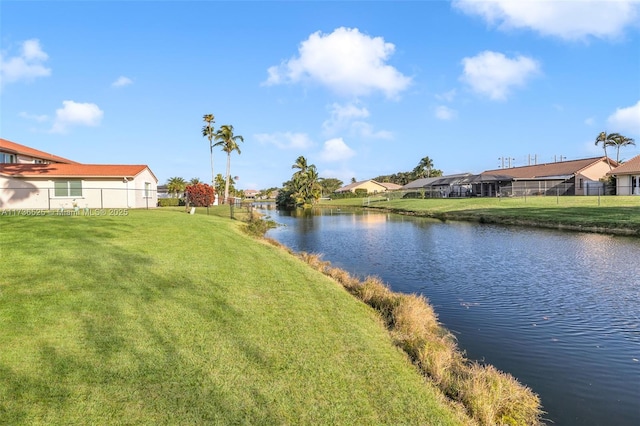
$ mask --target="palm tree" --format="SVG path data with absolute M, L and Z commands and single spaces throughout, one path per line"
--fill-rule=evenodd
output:
M 210 145 L 210 157 L 211 165 L 212 183 L 212 187 L 215 187 L 214 163 L 213 158 L 213 139 L 215 135 L 213 124 L 215 122 L 213 114 L 207 114 L 203 116 L 203 120 L 207 123 L 202 129 L 202 136 L 208 138 Z
M 225 187 L 224 202 L 227 202 L 229 191 L 230 167 L 230 159 L 232 151 L 237 151 L 239 155 L 241 152 L 237 141 L 244 142 L 244 138 L 240 135 L 234 135 L 232 125 L 222 125 L 215 135 L 215 139 L 217 142 L 212 146 L 221 146 L 223 151 L 227 153 L 226 176 Z
M 167 180 L 167 189 L 170 194 L 174 194 L 172 195 L 176 198 L 178 194 L 184 192 L 187 184 L 185 180 L 181 177 L 172 177 Z
M 612 141 L 611 145 L 616 147 L 617 152 L 616 155 L 616 162 L 619 163 L 619 154 L 620 148 L 626 146 L 631 145 L 635 146 L 635 142 L 633 138 L 630 138 L 623 135 L 617 133 L 609 134 L 609 137 Z
M 199 178 L 193 178 L 189 180 L 189 185 L 194 185 L 198 184 L 203 183 Z
M 302 175 L 306 173 L 308 167 L 306 158 L 303 156 L 299 156 L 296 160 L 296 162 L 292 165 L 292 169 L 298 169 L 298 170 L 295 174 L 294 172 L 294 177 L 297 175 Z
M 612 168 L 609 158 L 607 154 L 607 146 L 611 146 L 616 144 L 615 143 L 611 137 L 616 135 L 615 133 L 611 134 L 607 134 L 606 132 L 601 132 L 598 136 L 595 141 L 595 145 L 598 146 L 596 145 L 602 144 L 604 151 L 606 159 L 610 169 Z
M 422 158 L 417 166 L 413 171 L 416 178 L 421 178 L 425 177 L 425 173 L 427 178 L 431 176 L 431 170 L 434 165 L 433 160 L 427 156 Z

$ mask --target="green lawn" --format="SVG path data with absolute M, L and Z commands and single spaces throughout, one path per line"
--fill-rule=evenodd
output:
M 134 210 L 121 217 L 48 216 L 42 217 L 0 216 L 0 423 L 7 424 L 391 424 L 453 425 L 461 422 L 434 387 L 424 381 L 392 341 L 375 312 L 348 294 L 343 288 L 283 250 L 255 240 L 240 231 L 241 222 L 229 220 L 226 206 L 205 213 L 201 208 L 196 215 L 188 215 L 178 209 Z
M 640 235 L 640 197 L 636 196 L 576 196 L 548 197 L 506 198 L 427 199 L 389 199 L 378 197 L 322 201 L 321 205 L 328 205 L 344 207 L 360 207 L 379 208 L 401 213 L 410 213 L 454 220 L 467 220 L 558 227 L 573 227 L 588 230 L 620 231 L 632 235 Z

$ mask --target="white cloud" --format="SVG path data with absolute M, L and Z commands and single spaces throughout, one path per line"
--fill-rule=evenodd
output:
M 503 0 L 454 0 L 452 6 L 468 14 L 481 16 L 486 22 L 503 30 L 522 28 L 529 29 L 546 36 L 552 36 L 567 40 L 580 40 L 588 37 L 605 38 L 612 38 L 619 37 L 625 28 L 637 24 L 640 14 L 640 2 L 636 0 L 547 0 L 525 1 Z
M 354 119 L 366 118 L 370 115 L 368 110 L 364 107 L 361 108 L 353 104 L 342 105 L 334 102 L 331 107 L 331 117 L 322 124 L 323 128 L 327 133 L 332 134 L 344 129 L 347 128 Z
M 323 149 L 320 155 L 322 160 L 331 162 L 334 161 L 341 161 L 346 160 L 350 158 L 355 155 L 355 151 L 350 148 L 343 140 L 342 138 L 335 138 L 329 140 L 324 143 Z
M 4 53 L 0 53 L 0 84 L 4 85 L 9 83 L 13 83 L 21 80 L 30 81 L 38 77 L 45 77 L 51 75 L 51 69 L 44 66 L 43 62 L 48 59 L 48 55 L 42 50 L 39 40 L 35 39 L 23 41 L 20 54 L 16 56 L 5 58 Z
M 624 134 L 626 132 L 635 135 L 640 135 L 640 100 L 636 104 L 625 108 L 617 108 L 615 112 L 608 117 L 607 121 L 610 126 L 616 126 L 610 131 Z
M 35 121 L 38 122 L 44 122 L 48 120 L 50 118 L 46 115 L 42 115 L 30 114 L 26 112 L 20 112 L 19 115 L 22 118 Z
M 441 120 L 451 120 L 457 116 L 457 112 L 454 110 L 446 106 L 438 106 L 435 110 L 435 117 Z
M 371 139 L 393 139 L 393 135 L 392 132 L 384 130 L 374 131 L 372 125 L 366 122 L 360 121 L 356 121 L 351 124 L 351 134 L 358 136 Z
M 314 145 L 309 137 L 304 133 L 280 132 L 269 134 L 264 133 L 255 135 L 254 138 L 260 143 L 273 145 L 281 149 L 306 149 Z
M 56 115 L 52 129 L 49 131 L 52 133 L 65 133 L 69 127 L 76 126 L 95 126 L 99 125 L 104 113 L 96 104 L 90 103 L 79 103 L 69 100 L 64 100 L 62 108 L 56 110 Z
M 468 57 L 463 59 L 464 72 L 460 79 L 471 87 L 476 92 L 488 96 L 493 100 L 505 100 L 507 96 L 512 88 L 524 86 L 528 79 L 539 73 L 540 69 L 539 63 L 531 58 L 520 55 L 513 59 L 507 58 L 503 53 L 488 51 L 484 51 L 474 57 Z
M 455 99 L 456 93 L 456 89 L 453 89 L 449 91 L 441 94 L 437 94 L 435 95 L 436 99 L 443 101 L 450 102 L 451 102 Z
M 588 117 L 588 118 L 584 120 L 585 125 L 589 126 L 593 126 L 595 124 L 595 120 L 594 117 Z
M 121 76 L 110 85 L 113 87 L 123 87 L 129 85 L 133 83 L 133 81 L 127 77 L 123 76 Z
M 372 125 L 362 119 L 368 118 L 371 115 L 366 107 L 360 107 L 352 103 L 342 105 L 334 102 L 331 107 L 331 117 L 322 124 L 324 132 L 330 136 L 342 131 L 348 131 L 349 135 L 370 138 L 377 138 L 388 139 L 392 138 L 392 134 L 387 131 L 374 131 Z
M 381 37 L 371 37 L 362 33 L 356 28 L 352 29 L 341 27 L 328 34 L 324 34 L 319 31 L 310 35 L 308 39 L 302 42 L 298 50 L 298 56 L 268 69 L 269 76 L 264 84 L 269 85 L 307 81 L 317 82 L 342 95 L 351 96 L 367 95 L 373 92 L 380 91 L 390 98 L 395 97 L 409 86 L 411 78 L 405 76 L 386 62 L 394 52 L 396 46 L 387 42 Z

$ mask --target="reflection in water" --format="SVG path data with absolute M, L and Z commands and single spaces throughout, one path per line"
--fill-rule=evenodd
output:
M 314 214 L 294 217 L 276 212 L 273 218 L 287 226 L 269 231 L 269 235 L 295 250 L 320 253 L 333 264 L 360 276 L 377 275 L 397 291 L 422 293 L 430 300 L 444 325 L 454 333 L 469 358 L 483 360 L 511 373 L 541 396 L 548 418 L 559 425 L 640 425 L 640 264 L 637 259 L 640 248 L 640 239 L 461 223 L 444 223 L 434 220 L 369 212 L 359 213 L 315 210 Z

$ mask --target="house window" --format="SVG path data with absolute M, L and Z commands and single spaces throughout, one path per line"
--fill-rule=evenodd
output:
M 14 163 L 16 162 L 16 158 L 14 154 L 4 153 L 0 152 L 0 163 Z
M 582 189 L 583 187 L 583 180 L 581 177 L 579 180 L 579 189 Z
M 82 197 L 82 182 L 79 180 L 69 180 L 67 181 L 54 181 L 54 197 Z
M 145 182 L 144 193 L 144 197 L 147 198 L 151 197 L 151 183 L 147 182 Z

